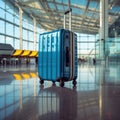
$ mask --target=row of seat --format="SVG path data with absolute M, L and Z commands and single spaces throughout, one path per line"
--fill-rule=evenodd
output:
M 13 52 L 12 57 L 38 57 L 38 51 L 34 51 L 26 50 L 21 50 L 17 49 Z
M 1 58 L 4 57 L 2 58 L 7 57 L 38 57 L 38 51 L 26 50 L 14 49 L 14 47 L 9 44 L 0 43 L 0 56 Z
M 8 44 L 0 43 L 0 64 L 10 64 L 14 63 L 15 64 L 19 64 L 24 63 L 29 64 L 31 59 L 32 59 L 32 62 L 34 57 L 35 59 L 35 63 L 37 63 L 38 55 L 38 51 L 26 50 L 14 49 L 14 47 L 12 45 Z

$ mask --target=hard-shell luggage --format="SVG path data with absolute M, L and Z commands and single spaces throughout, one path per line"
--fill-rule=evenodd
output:
M 57 80 L 58 81 L 60 82 L 60 86 L 64 87 L 64 81 L 66 81 L 73 80 L 73 84 L 76 85 L 77 71 L 77 35 L 69 30 L 62 29 L 60 30 L 56 30 L 51 32 L 47 32 L 42 34 L 40 34 L 39 41 L 38 61 L 38 75 L 40 79 L 40 83 L 43 84 L 45 80 L 49 80 L 53 82 L 54 84 Z

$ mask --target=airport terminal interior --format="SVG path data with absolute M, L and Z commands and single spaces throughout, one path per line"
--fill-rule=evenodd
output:
M 120 0 L 0 0 L 0 120 L 120 120 Z M 46 33 L 63 29 L 74 32 L 77 36 L 76 38 L 77 56 L 77 76 L 75 85 L 72 80 L 64 81 L 64 86 L 60 86 L 61 81 L 44 80 L 44 84 L 41 83 L 39 74 L 40 54 L 39 43 L 40 45 L 40 35 Z M 49 68 L 45 68 L 47 72 Z M 48 74 L 52 76 L 52 72 Z

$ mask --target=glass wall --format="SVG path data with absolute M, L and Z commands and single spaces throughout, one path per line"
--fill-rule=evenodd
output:
M 117 38 L 108 38 L 105 42 L 105 56 L 108 57 L 110 63 L 111 62 L 120 62 L 120 37 L 115 37 Z
M 84 59 L 86 61 L 90 61 L 91 58 L 92 60 L 95 56 L 95 49 L 96 35 L 84 34 L 77 33 L 77 38 L 78 52 L 78 58 L 80 59 Z
M 120 37 L 110 38 L 111 37 L 107 38 L 104 42 L 103 40 L 103 44 L 101 44 L 103 47 L 104 54 L 104 58 L 105 60 L 109 60 L 109 62 L 120 62 Z M 96 59 L 99 59 L 100 57 L 100 42 L 98 41 L 97 40 L 95 45 L 96 51 Z
M 96 59 L 100 59 L 100 54 L 103 53 L 104 55 L 104 59 L 109 62 L 115 62 L 120 63 L 120 17 L 118 20 L 117 18 L 117 22 L 116 20 L 110 27 L 109 25 L 109 31 L 108 29 L 109 33 L 109 37 L 105 40 L 100 42 L 98 38 L 98 42 L 97 40 L 95 45 L 96 51 Z M 101 45 L 101 49 L 100 47 Z
M 0 27 L 1 25 L 0 34 L 0 43 L 8 43 L 12 45 L 16 49 L 20 49 L 20 44 L 19 38 L 20 40 L 19 23 L 19 9 L 7 1 L 5 2 L 4 0 L 0 0 Z M 95 48 L 95 43 L 96 37 L 95 35 L 83 34 L 78 34 L 77 32 L 78 40 L 78 57 L 82 57 L 86 58 L 91 55 L 94 57 L 94 52 L 93 52 Z M 23 12 L 23 21 L 22 19 L 23 25 L 23 44 L 22 48 L 25 49 L 30 50 L 34 50 L 34 33 L 33 29 L 34 29 L 33 23 L 33 19 L 28 16 L 28 15 Z M 38 44 L 39 34 L 43 32 L 43 29 L 37 27 L 37 41 L 36 48 L 38 51 Z
M 18 8 L 14 6 L 10 3 L 8 1 L 0 0 L 0 28 L 1 26 L 0 33 L 0 43 L 6 43 L 10 44 L 16 49 L 20 49 L 20 45 L 19 42 L 20 44 L 19 38 L 20 40 L 19 24 L 19 10 Z M 34 32 L 33 19 L 28 16 L 28 15 L 23 12 L 23 21 L 22 19 L 23 25 L 23 44 L 22 48 L 28 50 L 34 50 Z M 40 37 L 38 37 L 40 33 L 41 32 L 39 27 L 35 28 L 37 29 L 37 43 L 36 50 L 38 50 L 38 38 Z

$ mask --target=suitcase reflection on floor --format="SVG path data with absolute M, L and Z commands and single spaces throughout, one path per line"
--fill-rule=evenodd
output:
M 51 87 L 44 89 L 40 89 L 39 94 L 38 103 L 39 115 L 39 119 L 46 120 L 74 120 L 77 116 L 77 94 L 76 90 L 67 88 L 64 88 L 52 86 L 53 87 Z

